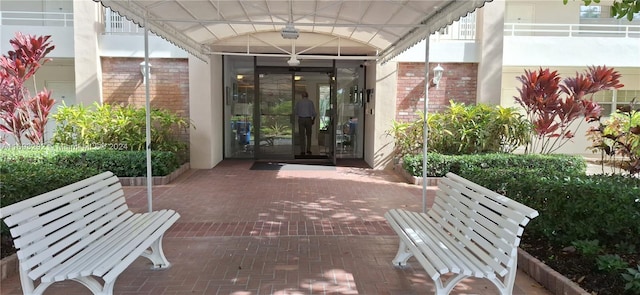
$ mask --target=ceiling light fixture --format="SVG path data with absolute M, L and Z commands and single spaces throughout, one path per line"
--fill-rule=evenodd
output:
M 288 23 L 284 26 L 286 27 L 282 28 L 281 33 L 282 38 L 287 39 L 297 39 L 299 36 L 299 31 L 294 27 L 293 20 L 293 0 L 289 0 L 289 18 Z
M 294 27 L 293 23 L 289 22 L 283 29 L 282 27 L 281 34 L 282 38 L 287 39 L 297 39 L 299 36 L 299 31 Z

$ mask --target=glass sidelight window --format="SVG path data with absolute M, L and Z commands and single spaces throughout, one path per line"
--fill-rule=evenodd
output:
M 364 120 L 364 102 L 365 98 L 364 69 L 360 63 L 350 62 L 343 62 L 337 64 L 337 112 L 336 145 L 336 156 L 339 158 L 363 158 Z
M 224 65 L 225 71 L 224 80 L 225 142 L 225 157 L 234 158 L 254 158 L 255 134 L 254 114 L 253 113 L 255 100 L 254 93 L 254 66 L 252 57 L 241 57 L 231 56 L 224 59 Z

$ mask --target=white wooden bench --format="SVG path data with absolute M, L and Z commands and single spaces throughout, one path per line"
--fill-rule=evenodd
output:
M 153 264 L 153 268 L 166 268 L 170 266 L 163 252 L 162 245 L 162 237 L 169 228 L 181 216 L 173 210 L 162 210 L 146 213 L 134 213 L 128 209 L 119 179 L 109 171 L 14 204 L 0 209 L 0 216 L 10 229 L 17 252 L 21 283 L 24 294 L 42 294 L 47 287 L 56 282 L 67 280 L 75 280 L 87 287 L 95 294 L 112 294 L 116 278 L 136 259 L 141 256 L 148 258 Z
M 492 282 L 503 295 L 512 293 L 517 269 L 517 249 L 526 224 L 538 215 L 537 211 L 452 173 L 448 173 L 439 183 L 434 204 L 426 213 L 414 212 L 401 209 L 392 209 L 385 214 L 385 218 L 398 235 L 400 239 L 398 252 L 392 262 L 396 266 L 401 267 L 406 266 L 408 259 L 414 256 L 435 283 L 435 295 L 449 294 L 460 281 L 468 277 L 485 278 Z M 446 274 L 453 274 L 445 280 L 442 276 Z

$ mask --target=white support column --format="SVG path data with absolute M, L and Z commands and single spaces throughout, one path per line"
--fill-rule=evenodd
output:
M 150 77 L 149 52 L 149 46 L 148 37 L 149 31 L 145 25 L 144 31 L 144 74 L 145 94 L 146 102 L 145 106 L 146 120 L 145 128 L 146 134 L 146 160 L 147 176 L 146 180 L 147 192 L 148 210 L 150 213 L 153 209 L 152 202 L 153 179 L 152 171 L 151 150 L 152 148 L 151 143 L 151 122 L 150 113 L 151 109 L 150 102 L 150 86 L 151 82 Z M 146 26 L 146 18 L 145 20 L 145 24 Z
M 190 118 L 195 127 L 190 130 L 190 167 L 196 169 L 210 169 L 222 161 L 224 147 L 222 143 L 224 130 L 223 125 L 223 90 L 222 79 L 222 57 L 218 55 L 212 55 L 207 63 L 193 56 L 189 56 L 189 82 L 190 88 L 189 98 Z
M 477 36 L 480 46 L 480 59 L 478 68 L 477 87 L 477 103 L 483 103 L 495 105 L 499 105 L 502 89 L 502 77 L 503 57 L 504 39 L 503 34 L 504 30 L 505 0 L 497 0 L 486 4 L 485 6 L 477 11 Z
M 364 154 L 366 162 L 375 169 L 392 169 L 394 164 L 394 138 L 386 133 L 391 128 L 396 112 L 397 80 L 397 61 L 390 61 L 383 64 L 377 64 L 376 67 L 375 75 L 367 75 L 375 79 L 375 84 L 367 84 L 370 85 L 375 85 L 375 93 L 371 102 L 366 105 L 365 114 L 365 129 L 366 141 Z
M 423 152 L 422 179 L 423 177 L 422 186 L 422 212 L 426 213 L 427 193 L 427 166 L 428 162 L 427 160 L 428 144 L 427 146 L 428 138 L 428 131 L 429 91 L 429 87 L 431 83 L 430 72 L 429 50 L 430 48 L 430 39 L 428 36 L 425 40 L 425 91 L 423 113 L 424 111 L 423 134 Z
M 81 103 L 88 106 L 94 102 L 102 102 L 102 74 L 98 39 L 101 32 L 97 29 L 100 22 L 101 4 L 92 1 L 80 0 L 73 0 L 74 32 L 75 85 L 76 91 L 76 103 Z

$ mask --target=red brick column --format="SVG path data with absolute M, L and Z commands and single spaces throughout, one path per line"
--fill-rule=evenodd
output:
M 435 112 L 445 110 L 449 105 L 450 100 L 472 104 L 476 102 L 477 75 L 478 64 L 474 63 L 445 63 L 440 65 L 445 69 L 438 88 L 433 87 L 429 89 L 429 112 Z M 402 62 L 398 64 L 398 74 L 396 108 L 397 109 L 396 120 L 405 122 L 408 121 L 414 121 L 419 117 L 418 112 L 424 110 L 425 63 L 421 62 Z M 430 75 L 433 76 L 433 70 L 438 64 L 431 63 Z
M 189 89 L 188 60 L 179 58 L 159 58 L 148 61 L 152 65 L 150 77 L 150 104 L 152 109 L 166 109 L 184 118 L 189 119 Z M 103 80 L 102 84 L 104 103 L 111 104 L 132 105 L 138 107 L 146 107 L 146 96 L 140 64 L 145 59 L 139 58 L 101 57 Z M 185 134 L 181 134 L 181 139 L 188 143 L 188 129 Z

